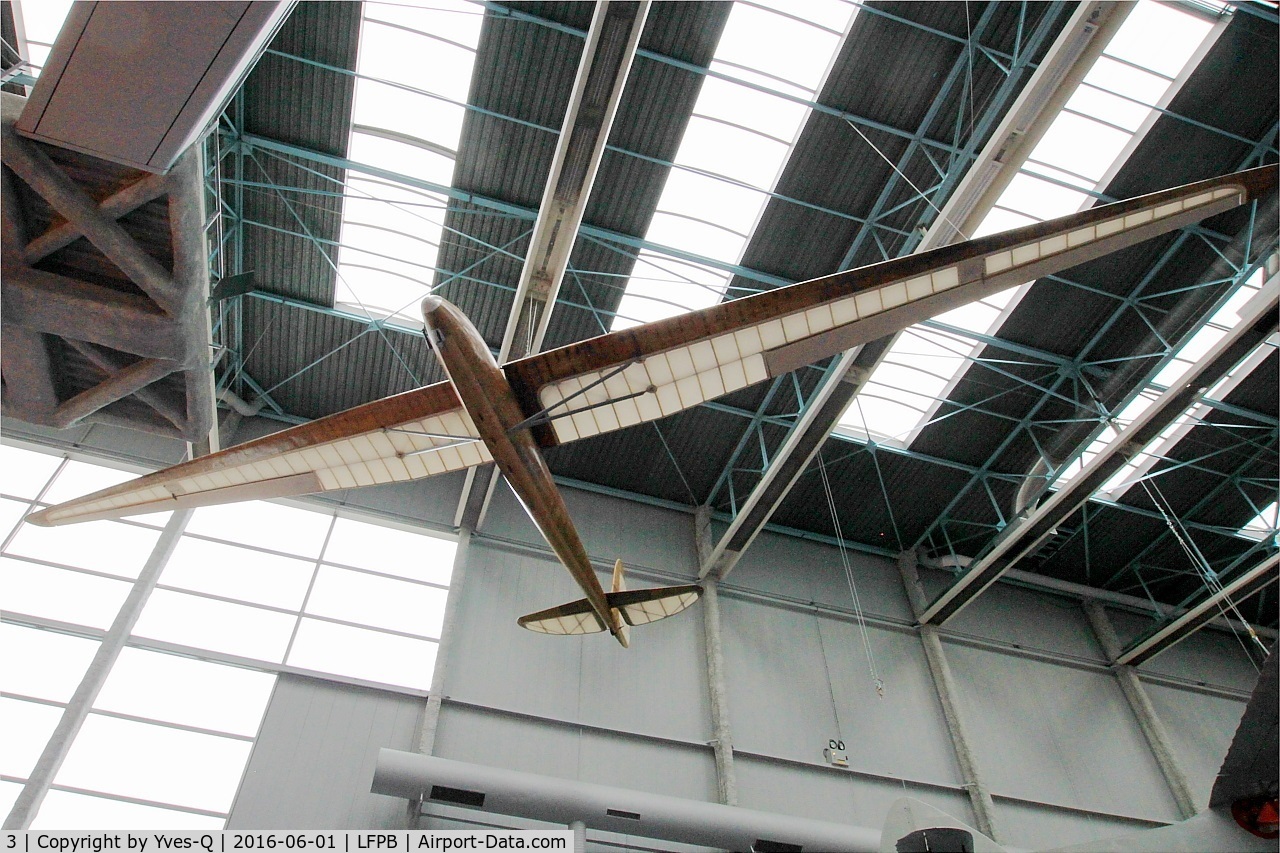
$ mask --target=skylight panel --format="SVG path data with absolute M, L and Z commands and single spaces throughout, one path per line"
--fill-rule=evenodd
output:
M 53 44 L 66 19 L 72 4 L 72 0 L 20 0 L 14 7 L 20 22 L 20 36 L 18 48 L 21 54 L 37 69 L 42 68 L 46 63 Z
M 738 3 L 732 9 L 709 68 L 734 79 L 706 77 L 646 238 L 653 243 L 731 265 L 739 261 L 810 109 L 776 93 L 813 99 L 857 7 L 840 0 L 793 4 Z M 611 327 L 616 330 L 713 305 L 722 300 L 730 275 L 709 265 L 672 259 L 648 249 L 640 253 Z
M 673 170 L 668 177 L 663 194 L 664 200 L 668 202 L 671 210 L 675 210 L 686 216 L 714 223 L 726 230 L 742 235 L 749 233 L 766 199 L 765 192 L 759 188 L 730 184 L 719 178 L 685 170 Z
M 1099 190 L 1155 113 L 1151 108 L 1172 96 L 1174 79 L 1185 70 L 1206 41 L 1214 26 L 1206 20 L 1159 4 L 1138 4 L 1069 100 L 1064 110 L 1055 117 L 1016 176 L 972 235 L 979 237 L 1068 214 L 1092 206 L 1090 191 Z M 964 374 L 966 364 L 976 358 L 984 345 L 974 343 L 967 352 L 952 355 L 948 378 L 923 416 L 912 425 L 904 424 L 905 408 L 899 407 L 883 419 L 849 407 L 839 426 L 854 437 L 888 440 L 906 446 L 938 411 L 941 403 Z M 994 335 L 1026 289 L 1023 285 L 986 298 L 979 307 L 967 306 L 940 316 L 937 321 L 983 335 Z M 884 395 L 893 384 L 882 381 L 881 370 L 890 365 L 919 364 L 906 334 L 887 353 L 866 387 Z M 932 373 L 942 372 L 942 358 L 928 368 Z M 918 383 L 911 388 L 912 395 L 925 389 Z M 872 406 L 872 410 L 889 410 L 884 406 Z
M 1001 206 L 1023 214 L 1036 221 L 1042 221 L 1060 215 L 1057 211 L 1078 209 L 1089 199 L 1085 193 L 1067 188 L 1020 171 L 1013 179 L 999 201 Z
M 1218 309 L 1208 323 L 1181 348 L 1138 399 L 1154 398 L 1160 387 L 1169 387 L 1180 380 L 1200 356 L 1228 330 L 1240 322 L 1238 311 L 1259 292 L 1265 276 L 1260 268 Z M 1195 426 L 1207 417 L 1212 408 L 1204 403 L 1197 403 L 1190 411 L 1180 416 L 1152 442 L 1137 454 L 1103 486 L 1103 490 L 1115 500 L 1151 470 L 1157 462 L 1168 456 L 1171 450 Z M 1265 346 L 1261 346 L 1214 385 L 1205 396 L 1214 399 L 1222 399 L 1268 357 L 1273 348 L 1280 347 L 1280 335 L 1273 335 Z
M 1107 47 L 1106 54 L 1118 57 L 1171 79 L 1178 75 L 1202 43 L 1212 26 L 1210 22 L 1202 18 L 1188 15 L 1171 6 L 1159 3 L 1139 3 L 1130 13 L 1124 25 Z
M 123 800 L 54 789 L 49 791 L 31 827 L 35 830 L 45 829 L 70 830 L 181 830 L 194 831 L 223 829 L 225 819 L 180 810 L 143 805 Z
M 1280 528 L 1280 505 L 1274 500 L 1238 531 L 1241 536 L 1261 541 L 1267 539 L 1275 539 Z
M 1102 123 L 1086 116 L 1063 112 L 1052 123 L 1035 149 L 1034 156 L 1042 161 L 1059 166 L 1071 172 L 1100 181 L 1133 136 L 1117 127 Z M 1062 207 L 1060 215 L 1074 211 L 1077 207 Z
M 1087 83 L 1078 88 L 1066 104 L 1067 109 L 1086 116 L 1092 116 L 1103 122 L 1123 128 L 1131 133 L 1136 132 L 1150 113 L 1147 106 L 1137 101 L 1114 94 Z
M 757 126 L 782 129 L 799 127 L 807 115 L 808 109 L 805 105 L 725 79 L 708 76 L 703 81 L 698 104 L 698 113 L 709 118 L 740 122 L 743 116 L 755 116 Z M 726 69 L 726 73 L 740 78 L 744 69 Z M 774 80 L 769 88 L 775 88 L 778 81 Z
M 746 244 L 746 236 L 703 220 L 687 216 L 659 211 L 651 221 L 648 239 L 676 249 L 719 257 L 731 257 L 741 253 Z
M 759 187 L 770 185 L 788 148 L 787 141 L 723 121 L 703 118 L 695 113 L 688 125 L 681 144 L 677 162 L 684 166 Z
M 95 710 L 113 712 L 230 734 L 251 737 L 256 734 L 275 682 L 273 674 L 175 655 L 127 647 L 121 651 L 94 704 Z
M 279 669 L 292 664 L 318 676 L 425 690 L 431 678 L 456 543 L 450 539 L 271 502 L 204 508 L 193 515 L 118 658 L 33 825 L 40 827 L 221 828 Z M 11 781 L 0 785 L 0 810 L 7 814 L 100 643 L 40 627 L 49 623 L 106 632 L 133 586 L 106 573 L 130 575 L 152 554 L 157 532 L 137 524 L 101 521 L 127 533 L 104 549 L 101 535 L 31 539 L 30 531 L 46 531 L 23 524 L 7 544 L 0 568 L 6 620 L 0 626 L 0 647 L 22 647 L 24 655 L 0 657 L 0 679 L 7 694 L 0 704 L 0 769 Z M 0 456 L 22 470 L 19 486 L 3 504 L 28 509 L 37 495 L 75 494 L 130 476 L 106 467 L 5 446 Z M 65 544 L 69 541 L 94 541 L 96 556 Z M 129 755 L 128 772 L 120 772 L 121 754 Z M 177 646 L 163 651 L 145 647 L 156 643 Z M 334 624 L 333 619 L 364 620 L 361 624 Z M 261 661 L 261 670 L 246 668 L 245 661 Z
M 459 0 L 431 0 L 430 4 L 365 2 L 349 150 L 349 158 L 444 187 L 452 183 L 483 14 L 482 6 Z M 436 275 L 447 199 L 443 196 L 349 174 L 339 254 L 335 303 L 372 317 L 389 317 L 416 326 L 422 322 L 416 307 Z
M 288 661 L 290 665 L 304 669 L 333 672 L 359 678 L 424 690 L 429 687 L 439 644 L 432 641 L 376 632 L 304 617 L 301 621 Z
M 838 45 L 842 29 L 827 29 L 829 23 L 816 24 L 809 14 L 809 10 L 793 4 L 785 4 L 784 11 L 753 6 L 739 1 L 729 15 L 714 59 L 747 68 L 790 82 L 809 91 L 816 90 Z M 834 4 L 814 4 L 814 12 L 827 12 L 831 23 L 840 15 L 829 15 Z M 846 5 L 843 17 L 847 21 L 850 13 Z
M 88 639 L 9 624 L 0 624 L 0 648 L 12 650 L 21 649 L 21 654 L 10 653 L 0 656 L 0 683 L 6 693 L 26 697 L 62 703 L 70 699 L 98 648 L 99 643 Z
M 90 714 L 85 721 L 55 779 L 55 784 L 145 800 L 154 803 L 205 809 L 226 813 L 230 808 L 251 746 L 250 742 L 94 714 Z M 170 757 L 180 755 L 185 760 L 173 762 Z
M 1144 104 L 1155 104 L 1167 89 L 1170 79 L 1136 67 L 1103 54 L 1097 61 L 1090 72 L 1084 78 L 1084 84 Z

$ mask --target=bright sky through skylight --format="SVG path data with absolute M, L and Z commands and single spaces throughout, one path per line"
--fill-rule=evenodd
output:
M 1262 288 L 1264 273 L 1258 269 L 1212 316 L 1207 323 L 1186 342 L 1154 379 L 1154 387 L 1150 387 L 1117 415 L 1117 422 L 1125 428 L 1146 410 L 1162 388 L 1172 387 L 1216 344 L 1233 328 L 1240 323 L 1239 311 Z M 1115 500 L 1148 473 L 1196 425 L 1204 420 L 1211 410 L 1211 406 L 1201 403 L 1182 415 L 1162 431 L 1157 439 L 1137 454 L 1103 486 L 1102 491 Z M 1277 345 L 1277 337 L 1273 336 L 1268 346 L 1260 347 L 1205 394 L 1210 399 L 1221 399 L 1268 356 Z M 1091 443 L 1082 458 L 1064 473 L 1065 477 L 1075 476 L 1086 462 L 1099 452 L 1116 432 L 1109 427 L 1103 436 Z
M 726 79 L 706 77 L 645 239 L 650 242 L 731 264 L 737 264 L 810 110 L 800 104 Z M 857 8 L 843 0 L 812 0 L 803 4 L 734 4 L 710 66 L 714 71 L 776 91 L 813 99 Z M 714 268 L 647 250 L 640 252 L 611 328 L 617 330 L 722 302 L 730 275 Z
M 1092 206 L 1092 198 L 1083 191 L 1103 188 L 1140 127 L 1154 114 L 1150 107 L 1158 102 L 1213 28 L 1208 21 L 1161 4 L 1143 2 L 1133 9 L 1118 33 L 1049 128 L 972 237 L 982 236 L 1071 213 Z M 907 446 L 930 419 L 981 348 L 955 333 L 916 325 L 904 332 L 842 417 L 840 426 L 850 435 Z M 980 334 L 995 334 L 1026 288 L 1013 288 L 938 317 L 936 322 Z
M 460 0 L 431 0 L 417 4 L 365 2 L 348 158 L 444 186 L 451 185 L 483 13 L 482 6 Z M 447 199 L 438 193 L 394 185 L 349 171 L 340 242 L 336 302 L 366 314 L 420 325 L 418 304 L 434 279 Z
M 1269 538 L 1275 539 L 1280 528 L 1280 504 L 1274 501 L 1263 509 L 1240 531 L 1241 535 L 1258 540 Z
M 72 0 L 39 0 L 35 2 L 19 0 L 15 5 L 21 20 L 21 26 L 26 42 L 25 46 L 19 45 L 19 49 L 23 56 L 37 69 L 44 65 L 53 44 L 72 5 Z
M 456 543 L 419 532 L 273 503 L 247 503 L 196 510 L 75 740 L 33 825 L 42 828 L 222 828 L 278 672 L 284 670 L 424 692 L 431 678 Z M 0 654 L 0 775 L 20 783 L 28 777 L 62 714 L 161 533 L 153 523 L 93 521 L 93 536 L 74 536 L 21 522 L 37 497 L 46 502 L 72 497 L 132 477 L 131 473 L 0 444 L 0 542 L 0 597 L 4 605 L 0 650 L 22 649 L 22 654 Z M 22 786 L 6 780 L 0 787 L 0 815 L 7 815 Z

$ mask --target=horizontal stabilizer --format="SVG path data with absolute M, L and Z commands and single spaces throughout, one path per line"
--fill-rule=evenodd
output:
M 619 612 L 626 624 L 634 626 L 656 621 L 677 614 L 690 606 L 699 598 L 703 591 L 702 587 L 697 585 L 677 586 L 606 593 L 608 604 Z
M 650 623 L 676 614 L 692 605 L 703 592 L 699 585 L 682 585 L 678 586 L 605 593 L 611 609 L 615 609 L 626 625 L 638 625 Z M 517 621 L 520 626 L 541 633 L 559 635 L 576 635 L 603 632 L 606 628 L 585 598 L 524 616 Z
M 536 632 L 557 635 L 579 635 L 605 631 L 606 627 L 592 609 L 587 599 L 583 598 L 576 601 L 527 615 L 518 619 L 518 625 Z

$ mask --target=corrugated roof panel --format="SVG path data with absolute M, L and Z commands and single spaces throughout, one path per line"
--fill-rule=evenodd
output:
M 319 62 L 337 69 L 354 69 L 358 40 L 361 3 L 350 2 L 304 2 L 297 5 L 249 77 L 229 111 L 232 116 L 243 115 L 243 131 L 325 154 L 345 156 L 355 82 L 351 75 L 313 65 Z M 342 190 L 343 170 L 313 162 L 299 162 L 265 150 L 251 151 L 243 160 L 243 180 L 264 186 L 243 188 L 242 216 L 250 223 L 245 229 L 242 269 L 258 272 L 258 288 L 328 306 L 333 303 L 336 248 L 312 241 L 305 234 L 323 241 L 337 241 L 342 207 L 341 198 L 324 194 Z M 223 161 L 223 180 L 236 179 L 234 154 Z M 228 197 L 235 197 L 235 189 L 227 189 Z

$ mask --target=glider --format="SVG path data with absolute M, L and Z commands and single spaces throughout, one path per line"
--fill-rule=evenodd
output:
M 576 634 L 607 630 L 626 646 L 626 626 L 669 616 L 691 605 L 701 591 L 696 587 L 604 592 L 541 453 L 541 449 L 658 419 L 890 334 L 1001 290 L 1070 268 L 1255 200 L 1275 189 L 1277 166 L 1267 166 L 1105 205 L 1053 220 L 725 302 L 706 309 L 596 337 L 498 366 L 481 335 L 459 309 L 434 294 L 423 299 L 425 334 L 444 367 L 448 380 L 350 409 L 34 513 L 28 522 L 52 525 L 245 500 L 292 496 L 406 481 L 495 461 L 549 545 L 585 593 L 585 599 L 522 618 L 521 625 L 546 633 Z

